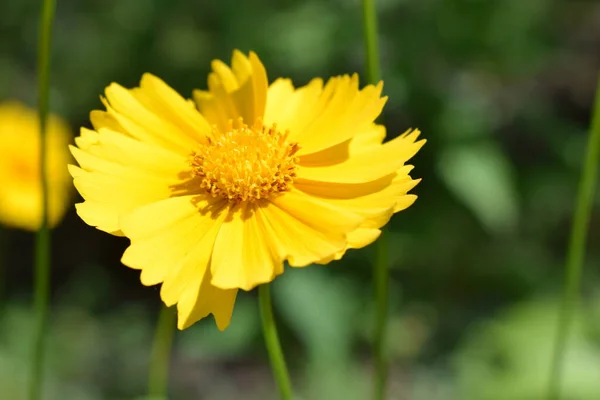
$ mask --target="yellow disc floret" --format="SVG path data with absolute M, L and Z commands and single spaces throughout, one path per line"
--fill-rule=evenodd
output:
M 207 138 L 208 143 L 193 153 L 191 162 L 194 174 L 201 179 L 201 187 L 206 190 L 214 197 L 220 196 L 232 202 L 245 201 L 253 202 L 289 190 L 296 176 L 296 171 L 298 160 L 296 154 L 299 149 L 298 143 L 287 143 L 288 132 L 281 134 L 274 125 L 268 129 L 258 120 L 251 128 L 240 120 L 236 124 L 230 123 L 230 127 L 227 132 L 223 133 L 213 128 L 212 136 Z

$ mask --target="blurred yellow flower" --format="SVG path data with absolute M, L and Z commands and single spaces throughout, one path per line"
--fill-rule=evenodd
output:
M 42 201 L 39 156 L 39 120 L 36 112 L 17 102 L 8 102 L 0 104 L 0 224 L 33 231 L 40 227 L 42 215 Z M 48 120 L 47 141 L 47 175 L 49 186 L 48 211 L 49 222 L 52 227 L 60 222 L 69 204 L 69 195 L 71 191 L 71 179 L 65 165 L 71 161 L 67 146 L 71 136 L 70 131 L 65 122 L 55 116 L 50 116 Z
M 408 175 L 412 167 L 404 164 L 423 146 L 418 130 L 410 131 L 382 145 L 386 128 L 373 123 L 387 100 L 381 97 L 382 84 L 359 89 L 357 75 L 331 78 L 325 85 L 319 78 L 296 90 L 289 79 L 278 79 L 269 86 L 265 69 L 255 53 L 246 56 L 235 50 L 231 68 L 215 59 L 208 80 L 208 91 L 195 91 L 195 103 L 184 99 L 157 77 L 145 73 L 139 88 L 127 89 L 113 83 L 106 89 L 105 110 L 90 113 L 94 130 L 83 129 L 71 150 L 80 166 L 69 166 L 75 185 L 86 201 L 76 206 L 82 220 L 106 232 L 127 237 L 132 241 L 121 260 L 127 266 L 141 270 L 141 281 L 145 286 L 162 283 L 161 298 L 168 306 L 178 304 L 178 329 L 183 329 L 212 313 L 220 330 L 228 327 L 238 289 L 249 290 L 282 274 L 284 260 L 296 268 L 341 258 L 347 249 L 364 247 L 376 239 L 392 214 L 408 207 L 417 197 L 406 193 L 419 182 Z

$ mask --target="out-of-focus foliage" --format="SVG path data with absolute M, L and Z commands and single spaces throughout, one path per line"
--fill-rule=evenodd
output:
M 499 400 L 508 399 L 521 400 L 547 397 L 549 368 L 554 344 L 557 302 L 550 299 L 543 299 L 522 305 L 473 331 L 459 355 L 458 363 L 460 392 L 467 398 L 486 400 Z M 562 387 L 566 399 L 578 400 L 595 399 L 600 391 L 600 346 L 598 332 L 590 331 L 594 324 L 590 324 L 596 313 L 591 310 L 578 309 L 574 317 L 574 325 L 571 331 L 570 344 L 566 356 Z M 594 306 L 598 309 L 598 301 Z
M 384 91 L 390 96 L 383 118 L 392 137 L 410 126 L 420 128 L 429 142 L 414 160 L 414 176 L 423 178 L 415 205 L 392 220 L 388 237 L 393 278 L 390 294 L 389 356 L 391 360 L 390 391 L 393 399 L 430 400 L 491 400 L 536 398 L 541 392 L 554 328 L 564 253 L 600 58 L 600 2 L 553 0 L 379 0 Z M 273 76 L 288 76 L 301 85 L 313 77 L 360 71 L 364 69 L 360 1 L 268 0 L 194 2 L 179 0 L 59 0 L 55 33 L 51 94 L 53 111 L 66 117 L 74 128 L 88 124 L 88 111 L 100 107 L 99 93 L 113 80 L 132 87 L 144 72 L 155 73 L 188 97 L 193 88 L 204 88 L 211 58 L 228 58 L 233 48 L 257 51 Z M 141 288 L 136 271 L 128 270 L 117 261 L 127 243 L 84 226 L 71 211 L 55 234 L 52 329 L 48 362 L 49 390 L 56 399 L 143 399 L 146 370 L 158 304 L 158 288 Z M 371 286 L 373 249 L 367 248 L 329 266 L 295 270 L 275 282 L 273 290 L 285 348 L 298 390 L 309 399 L 364 399 L 370 386 L 369 344 L 374 307 Z M 204 322 L 176 335 L 171 371 L 171 399 L 272 398 L 274 390 L 262 341 L 253 293 L 244 295 L 237 306 L 230 328 L 222 334 Z M 2 235 L 3 310 L 0 331 L 0 386 L 5 397 L 17 400 L 25 378 L 30 317 L 26 307 L 30 298 L 32 236 L 4 229 Z M 34 104 L 38 2 L 3 0 L 0 4 L 0 99 L 15 98 Z M 597 293 L 600 232 L 600 218 L 596 211 L 591 224 L 583 303 L 566 366 L 569 400 L 586 400 L 598 393 L 598 337 L 600 316 L 590 294 Z

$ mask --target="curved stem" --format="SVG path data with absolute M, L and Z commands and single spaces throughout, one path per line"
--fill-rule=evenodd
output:
M 560 399 L 560 383 L 563 364 L 573 312 L 579 300 L 582 272 L 589 222 L 593 205 L 595 186 L 598 179 L 598 167 L 600 159 L 600 76 L 599 78 L 587 148 L 587 152 L 580 180 L 577 200 L 565 266 L 565 281 L 562 301 L 559 313 L 559 320 L 556 334 L 556 338 L 552 360 L 549 385 L 549 399 L 556 400 Z
M 281 400 L 292 400 L 292 387 L 279 340 L 272 309 L 269 284 L 265 284 L 258 287 L 259 305 L 265 342 L 269 355 L 271 365 L 279 391 Z
M 34 304 L 36 315 L 36 323 L 33 342 L 33 353 L 29 396 L 30 400 L 38 400 L 42 395 L 43 369 L 45 346 L 45 335 L 47 331 L 48 308 L 50 287 L 50 231 L 48 225 L 48 184 L 46 174 L 46 134 L 49 98 L 50 56 L 51 42 L 51 34 L 55 10 L 55 0 L 42 0 L 42 8 L 39 31 L 38 54 L 38 106 L 40 130 L 40 141 L 39 156 L 42 202 L 42 212 L 41 225 L 37 233 L 35 245 L 34 287 Z
M 176 313 L 172 310 L 161 304 L 161 309 L 158 317 L 153 344 L 150 363 L 148 381 L 148 395 L 154 399 L 168 399 L 167 392 L 169 372 L 169 364 L 173 340 L 176 324 Z
M 389 276 L 387 255 L 388 249 L 387 237 L 383 232 L 376 244 L 376 251 L 374 285 L 377 306 L 373 346 L 373 355 L 376 373 L 376 380 L 374 392 L 374 399 L 379 400 L 384 399 L 387 379 L 387 362 L 385 348 L 385 343 L 388 307 L 388 287 Z M 362 0 L 366 63 L 366 71 L 368 83 L 377 84 L 381 78 L 377 20 L 375 0 Z

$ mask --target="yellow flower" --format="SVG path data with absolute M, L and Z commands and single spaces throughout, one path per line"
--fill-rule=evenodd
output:
M 40 227 L 42 215 L 42 201 L 39 156 L 39 120 L 36 112 L 17 102 L 0 103 L 0 224 L 33 231 Z M 48 210 L 49 224 L 53 226 L 60 222 L 69 204 L 69 196 L 71 189 L 71 179 L 65 166 L 71 159 L 67 147 L 71 136 L 68 126 L 56 116 L 50 116 L 48 120 L 47 139 L 47 176 L 49 187 Z
M 228 326 L 238 289 L 249 290 L 282 274 L 284 260 L 295 268 L 341 258 L 347 249 L 364 247 L 376 239 L 392 214 L 411 205 L 417 197 L 406 193 L 419 182 L 408 175 L 413 166 L 404 165 L 425 142 L 416 140 L 420 131 L 410 131 L 382 145 L 386 128 L 373 123 L 387 99 L 381 97 L 382 83 L 359 90 L 357 76 L 338 76 L 325 83 L 319 78 L 296 90 L 289 79 L 278 79 L 269 86 L 265 69 L 254 52 L 247 57 L 235 50 L 231 68 L 219 60 L 213 61 L 207 91 L 195 91 L 195 102 L 185 100 L 161 80 L 145 73 L 138 88 L 128 90 L 114 83 L 106 89 L 105 110 L 90 113 L 94 131 L 83 128 L 72 151 L 80 166 L 69 166 L 75 185 L 86 201 L 76 206 L 83 221 L 106 232 L 127 237 L 132 241 L 121 260 L 126 266 L 141 270 L 141 281 L 145 286 L 162 283 L 161 296 L 166 305 L 178 304 L 178 329 L 185 328 L 212 313 L 220 330 Z

